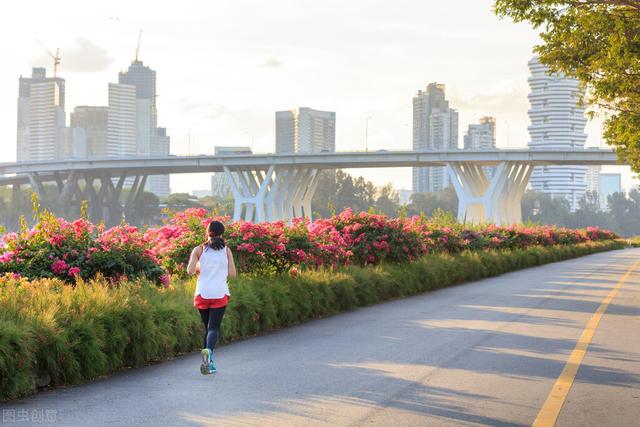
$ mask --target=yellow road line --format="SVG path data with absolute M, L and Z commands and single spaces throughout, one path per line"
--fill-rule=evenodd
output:
M 597 327 L 608 306 L 618 293 L 626 280 L 636 267 L 640 264 L 640 260 L 630 267 L 620 280 L 604 299 L 587 324 L 582 334 L 570 356 L 563 370 L 554 385 L 544 404 L 538 414 L 533 424 L 533 427 L 551 427 L 555 425 L 561 409 L 572 386 L 573 382 Z

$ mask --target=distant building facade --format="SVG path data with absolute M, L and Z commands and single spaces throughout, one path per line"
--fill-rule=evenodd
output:
M 83 129 L 85 140 L 86 157 L 101 157 L 103 158 L 108 156 L 108 107 L 102 106 L 76 106 L 70 117 L 70 124 L 71 128 Z
M 599 180 L 599 192 L 600 206 L 602 210 L 608 210 L 608 204 L 607 197 L 615 193 L 622 192 L 622 178 L 620 173 L 600 173 Z
M 108 157 L 120 158 L 135 157 L 137 154 L 137 125 L 136 113 L 137 109 L 136 94 L 136 86 L 124 84 L 109 83 L 108 100 L 108 124 L 107 153 Z
M 491 150 L 496 148 L 496 121 L 494 117 L 486 116 L 480 118 L 478 124 L 469 124 L 467 131 L 463 138 L 465 150 Z M 491 179 L 495 173 L 496 168 L 491 166 L 484 166 L 483 170 L 486 176 Z
M 425 91 L 419 90 L 417 94 L 413 99 L 413 137 L 412 146 L 414 150 L 449 150 L 458 148 L 458 115 L 457 111 L 449 107 L 449 103 L 445 98 L 445 85 L 431 82 L 427 87 Z M 414 193 L 427 192 L 436 192 L 445 188 L 450 184 L 445 167 L 419 167 L 412 170 L 412 189 Z
M 224 198 L 231 194 L 231 190 L 225 173 L 214 173 L 211 178 L 211 195 L 215 197 Z M 214 147 L 214 156 L 233 155 L 233 154 L 240 155 L 251 155 L 252 151 L 250 147 Z
M 600 175 L 602 167 L 601 165 L 592 165 L 587 167 L 585 178 L 586 184 L 586 191 L 593 193 L 600 193 Z
M 478 124 L 469 124 L 467 131 L 463 138 L 464 142 L 464 149 L 469 150 L 487 150 L 496 148 L 496 122 L 494 117 L 485 116 L 480 118 Z
M 549 69 L 535 57 L 529 61 L 530 76 L 528 80 L 530 87 L 529 99 L 530 103 L 529 116 L 530 120 L 529 133 L 531 139 L 529 143 L 530 149 L 571 149 L 584 148 L 587 136 L 585 132 L 586 119 L 584 107 L 579 105 L 579 100 L 582 93 L 578 80 L 567 78 L 559 73 L 549 74 Z M 576 210 L 587 189 L 586 174 L 588 169 L 584 166 L 544 166 L 535 168 L 530 179 L 532 190 L 549 194 L 553 197 L 562 197 L 569 201 L 571 211 Z
M 335 152 L 335 136 L 336 116 L 335 112 L 315 110 L 303 107 L 287 111 L 280 111 L 276 112 L 276 153 L 294 153 L 317 152 Z
M 46 68 L 33 68 L 31 78 L 19 77 L 19 84 L 17 134 L 17 161 L 42 160 L 51 160 L 60 158 L 61 154 L 69 144 L 67 140 L 70 136 L 69 131 L 65 130 L 66 124 L 65 101 L 65 80 L 58 77 L 46 77 Z
M 108 156 L 113 157 L 133 156 L 146 157 L 167 157 L 170 153 L 170 139 L 165 128 L 158 127 L 156 97 L 156 72 L 148 67 L 136 58 L 130 65 L 127 70 L 119 73 L 117 84 L 109 83 L 109 107 Z M 169 175 L 155 175 L 148 178 L 145 189 L 161 197 L 167 197 L 170 193 L 170 186 Z

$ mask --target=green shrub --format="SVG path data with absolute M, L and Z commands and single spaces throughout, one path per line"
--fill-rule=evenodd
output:
M 127 366 L 139 366 L 153 361 L 164 360 L 182 352 L 198 349 L 202 344 L 202 327 L 198 312 L 191 306 L 195 283 L 193 279 L 162 289 L 145 280 L 107 286 L 104 279 L 99 277 L 89 282 L 79 280 L 73 287 L 56 278 L 32 281 L 8 275 L 0 279 L 0 399 L 11 399 L 35 393 L 37 386 L 71 384 L 100 377 Z M 608 241 L 564 246 L 536 247 L 525 249 L 464 252 L 455 255 L 431 254 L 411 263 L 382 265 L 363 267 L 351 266 L 338 270 L 308 270 L 293 276 L 285 273 L 275 277 L 241 277 L 231 283 L 232 297 L 223 321 L 221 343 L 244 338 L 294 324 L 394 298 L 406 296 L 503 273 L 509 271 L 596 252 L 621 248 L 624 242 Z

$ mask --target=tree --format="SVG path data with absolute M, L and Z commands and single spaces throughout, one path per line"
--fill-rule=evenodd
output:
M 571 214 L 569 202 L 565 198 L 559 197 L 552 197 L 548 194 L 528 191 L 523 195 L 522 202 L 522 218 L 526 221 L 530 221 L 542 224 L 552 224 L 560 226 L 569 226 Z
M 615 222 L 616 226 L 616 231 L 625 236 L 630 236 L 640 233 L 640 193 L 636 190 L 631 190 L 629 198 L 626 198 L 624 193 L 613 193 L 607 197 L 609 211 L 612 218 Z
M 416 193 L 411 196 L 411 202 L 407 207 L 407 213 L 410 215 L 416 215 L 423 214 L 431 217 L 436 209 L 441 209 L 442 211 L 450 213 L 454 218 L 457 214 L 458 200 L 454 189 L 448 187 L 441 191 L 434 193 Z
M 176 211 L 181 211 L 193 207 L 203 207 L 203 205 L 199 202 L 197 197 L 186 193 L 173 193 L 168 196 L 166 203 L 168 209 Z
M 535 27 L 543 31 L 539 34 L 545 44 L 535 47 L 541 62 L 548 65 L 552 70 L 580 80 L 587 89 L 585 101 L 589 105 L 608 114 L 605 124 L 604 136 L 608 144 L 615 147 L 621 161 L 627 162 L 635 172 L 640 172 L 640 0 L 495 0 L 495 12 L 502 17 L 508 16 L 517 21 L 528 21 Z
M 391 217 L 397 215 L 399 207 L 399 197 L 398 192 L 394 189 L 392 184 L 389 183 L 377 190 L 377 198 L 375 202 L 375 208 L 376 212 L 379 212 Z

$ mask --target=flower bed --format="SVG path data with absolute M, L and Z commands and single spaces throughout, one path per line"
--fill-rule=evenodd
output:
M 98 279 L 88 282 L 81 280 L 73 287 L 56 278 L 31 280 L 6 274 L 0 278 L 0 400 L 34 394 L 38 386 L 71 384 L 100 377 L 127 366 L 139 366 L 152 361 L 168 359 L 179 353 L 198 349 L 202 339 L 202 327 L 198 312 L 191 306 L 195 282 L 191 280 L 166 288 L 159 288 L 142 279 L 129 282 L 130 286 L 106 286 L 107 280 Z M 296 275 L 282 274 L 271 277 L 252 275 L 241 276 L 230 284 L 233 295 L 223 321 L 220 339 L 222 343 L 251 336 L 293 324 L 394 298 L 410 295 L 528 267 L 622 247 L 621 241 L 607 241 L 542 247 L 538 245 L 525 249 L 469 251 L 456 254 L 433 253 L 407 264 L 386 263 L 373 267 L 348 266 L 337 270 L 325 269 L 302 271 Z
M 574 230 L 548 226 L 531 227 L 521 226 L 502 227 L 490 225 L 469 228 L 461 225 L 444 226 L 424 218 L 393 218 L 367 213 L 357 213 L 347 210 L 336 216 L 311 222 L 297 218 L 291 225 L 280 221 L 268 223 L 231 222 L 228 217 L 215 218 L 227 223 L 226 242 L 235 255 L 239 271 L 246 274 L 264 275 L 322 267 L 337 267 L 354 264 L 359 266 L 408 262 L 430 253 L 457 253 L 468 250 L 508 249 L 571 244 L 615 239 L 616 235 L 611 232 L 593 228 Z M 111 281 L 144 276 L 156 283 L 167 283 L 168 275 L 183 276 L 191 249 L 204 241 L 205 228 L 214 218 L 204 209 L 193 208 L 173 215 L 166 224 L 143 231 L 125 224 L 106 230 L 83 219 L 69 222 L 45 213 L 34 228 L 4 235 L 0 246 L 0 273 L 8 272 L 32 278 L 58 278 L 73 283 L 77 276 L 87 280 L 99 273 Z

